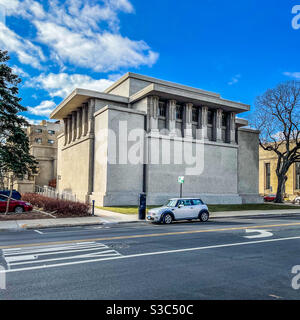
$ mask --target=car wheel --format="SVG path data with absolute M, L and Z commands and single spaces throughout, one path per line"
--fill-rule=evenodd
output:
M 206 211 L 204 211 L 199 214 L 199 218 L 201 222 L 207 222 L 209 218 L 209 213 Z
M 15 208 L 14 212 L 19 214 L 24 212 L 24 211 L 23 207 L 19 206 L 15 207 Z
M 168 213 L 164 215 L 163 219 L 163 223 L 166 224 L 171 224 L 173 220 L 172 215 Z

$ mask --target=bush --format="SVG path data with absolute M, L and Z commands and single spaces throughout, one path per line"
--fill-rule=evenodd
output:
M 22 195 L 22 200 L 29 202 L 33 205 L 41 209 L 46 212 L 53 213 L 54 211 L 54 215 L 81 216 L 85 216 L 89 215 L 89 207 L 87 204 L 59 199 L 55 199 L 43 196 L 38 194 L 32 193 L 27 193 Z

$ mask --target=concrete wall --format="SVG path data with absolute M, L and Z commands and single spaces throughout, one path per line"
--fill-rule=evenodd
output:
M 253 203 L 262 202 L 262 198 L 258 196 L 259 190 L 259 132 L 255 130 L 246 129 L 240 128 L 238 131 L 238 140 L 239 144 L 238 161 L 238 192 L 242 197 L 244 203 Z
M 147 200 L 148 204 L 158 204 L 163 203 L 166 199 L 179 196 L 180 187 L 177 181 L 178 176 L 185 176 L 185 181 L 183 187 L 183 196 L 188 197 L 201 197 L 206 203 L 241 203 L 241 199 L 238 194 L 237 179 L 237 146 L 227 144 L 213 143 L 207 143 L 203 144 L 189 141 L 185 138 L 183 144 L 180 138 L 175 138 L 170 141 L 170 149 L 171 164 L 151 164 L 147 166 Z M 160 158 L 168 154 L 167 148 L 162 146 L 164 138 L 158 138 L 152 137 L 148 139 L 154 144 L 159 142 Z M 200 169 L 190 173 L 185 170 L 187 169 L 198 168 Z M 185 150 L 193 150 L 192 156 L 189 152 L 181 152 L 180 149 Z M 197 163 L 194 158 L 197 154 Z M 199 154 L 195 152 L 198 147 Z M 181 156 L 185 158 L 181 162 Z M 179 162 L 183 164 L 175 164 Z
M 92 144 L 92 137 L 87 137 L 83 139 L 76 143 L 72 143 L 72 144 L 65 147 L 63 146 L 64 140 L 63 134 L 58 140 L 58 155 L 57 174 L 61 177 L 57 181 L 57 187 L 59 192 L 64 192 L 62 191 L 70 192 L 76 196 L 79 200 L 85 202 L 87 199 L 89 187 L 89 174 L 91 169 L 89 165 L 89 161 Z
M 143 180 L 143 142 L 144 138 L 131 141 L 127 141 L 128 133 L 138 129 L 143 130 L 144 122 L 144 114 L 136 111 L 115 107 L 107 107 L 95 114 L 95 140 L 94 191 L 91 199 L 96 200 L 97 205 L 114 205 L 137 204 L 138 194 L 142 192 Z M 128 161 L 128 154 L 120 151 L 120 147 L 135 153 L 141 162 L 133 164 Z M 120 120 L 124 127 L 120 129 Z M 108 164 L 104 159 L 108 157 Z

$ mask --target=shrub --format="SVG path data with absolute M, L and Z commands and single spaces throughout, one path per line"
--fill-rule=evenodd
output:
M 51 213 L 54 212 L 55 215 L 68 215 L 85 216 L 89 215 L 89 207 L 87 204 L 76 202 L 46 197 L 38 194 L 32 193 L 27 193 L 22 195 L 22 200 L 29 202 L 33 205 L 43 210 L 43 211 Z

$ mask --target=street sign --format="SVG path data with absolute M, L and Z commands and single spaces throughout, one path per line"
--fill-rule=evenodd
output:
M 183 184 L 184 182 L 184 176 L 179 176 L 178 178 L 178 182 L 179 184 Z

